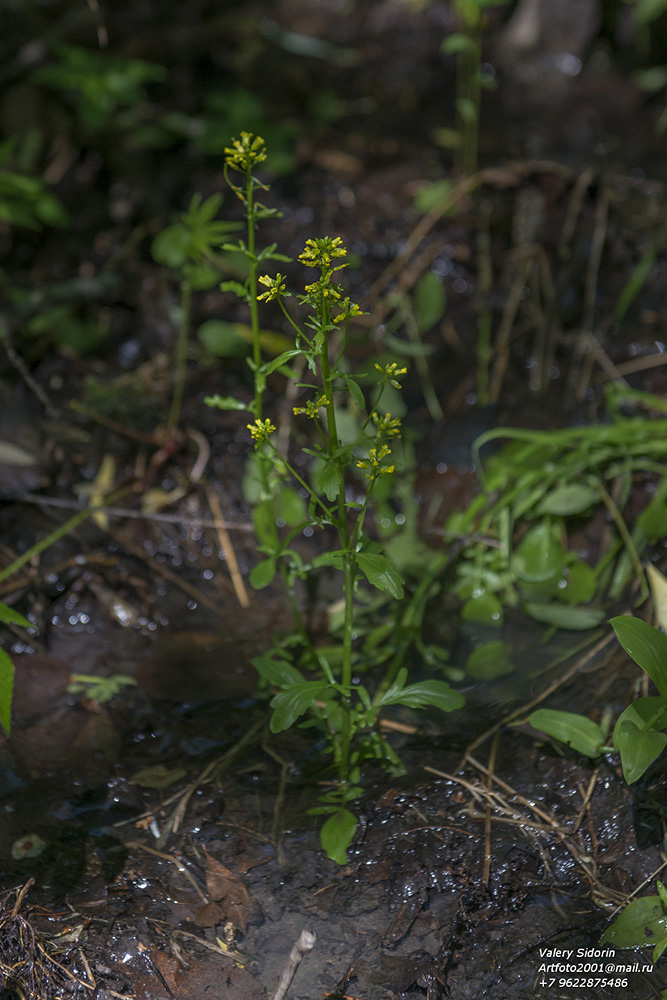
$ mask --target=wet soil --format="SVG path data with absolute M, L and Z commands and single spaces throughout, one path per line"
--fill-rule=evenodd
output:
M 92 354 L 20 336 L 25 316 L 13 300 L 6 326 L 23 366 L 8 352 L 0 386 L 1 434 L 31 460 L 0 466 L 4 563 L 64 522 L 97 474 L 104 455 L 115 457 L 117 482 L 132 486 L 105 523 L 84 522 L 0 585 L 0 598 L 31 617 L 38 635 L 6 634 L 17 669 L 12 736 L 0 748 L 0 969 L 10 996 L 13 976 L 32 1000 L 64 996 L 246 1000 L 272 996 L 290 950 L 305 926 L 318 934 L 289 991 L 294 1000 L 326 996 L 369 1000 L 660 997 L 667 988 L 665 970 L 627 974 L 628 986 L 541 986 L 542 968 L 562 949 L 597 949 L 604 929 L 631 892 L 652 891 L 664 857 L 666 772 L 657 765 L 629 790 L 611 757 L 594 766 L 545 742 L 526 724 L 527 705 L 552 688 L 549 705 L 598 715 L 604 705 L 620 711 L 632 698 L 636 672 L 608 643 L 548 666 L 570 648 L 561 636 L 545 647 L 538 627 L 511 615 L 501 635 L 514 645 L 518 671 L 491 684 L 465 680 L 466 710 L 451 717 L 396 715 L 408 732 L 388 734 L 408 766 L 405 778 L 367 772 L 359 831 L 343 869 L 324 858 L 310 807 L 327 774 L 306 732 L 269 736 L 266 701 L 257 696 L 251 659 L 289 626 L 289 607 L 278 589 L 255 594 L 239 585 L 256 561 L 249 509 L 240 487 L 248 446 L 244 415 L 207 410 L 204 395 L 249 392 L 248 373 L 240 360 L 212 361 L 193 344 L 181 432 L 167 440 L 157 432 L 168 408 L 176 291 L 150 257 L 150 239 L 197 189 L 207 194 L 222 187 L 219 158 L 196 155 L 189 146 L 139 150 L 114 133 L 104 141 L 65 129 L 50 161 L 58 192 L 77 218 L 73 229 L 22 236 L 2 230 L 4 266 L 17 286 L 36 290 L 29 314 L 72 294 L 80 317 L 104 324 L 108 336 Z M 664 218 L 664 142 L 655 131 L 661 103 L 640 91 L 625 68 L 632 48 L 624 21 L 611 35 L 596 4 L 548 28 L 523 51 L 510 12 L 494 12 L 487 44 L 502 86 L 484 102 L 480 174 L 459 194 L 457 215 L 434 216 L 417 240 L 414 195 L 427 183 L 451 175 L 451 154 L 431 141 L 434 130 L 453 120 L 454 67 L 439 56 L 439 43 L 455 22 L 448 4 L 293 2 L 214 5 L 202 2 L 187 5 L 117 4 L 103 16 L 114 51 L 168 65 L 170 77 L 150 98 L 189 114 L 206 88 L 239 86 L 264 100 L 267 122 L 284 121 L 296 134 L 294 169 L 270 180 L 284 218 L 264 231 L 294 257 L 314 233 L 339 233 L 361 263 L 348 279 L 371 316 L 350 349 L 360 365 L 378 354 L 391 315 L 383 291 L 410 292 L 428 267 L 441 278 L 447 294 L 447 316 L 426 336 L 442 419 L 432 420 L 415 373 L 406 378 L 406 427 L 415 439 L 420 527 L 426 544 L 437 546 L 447 514 L 468 502 L 478 488 L 469 444 L 496 423 L 550 428 L 598 418 L 607 379 L 624 377 L 634 388 L 664 394 L 665 260 L 659 251 L 623 323 L 611 319 L 619 295 Z M 11 15 L 7 37 L 18 53 L 65 30 L 70 41 L 89 42 L 88 8 L 63 2 Z M 495 398 L 482 409 L 476 394 L 474 338 L 481 301 L 509 339 L 494 357 Z M 462 664 L 474 635 L 459 626 L 455 608 L 439 597 L 429 607 L 426 628 Z M 127 675 L 138 682 L 105 704 L 67 690 L 71 674 Z M 246 319 L 229 297 L 212 290 L 196 299 L 194 326 L 209 318 Z M 319 594 L 300 594 L 310 627 L 320 635 L 332 595 L 329 582 Z M 8 128 L 27 72 L 7 59 L 7 90 L 0 116 Z M 156 515 L 135 517 L 150 486 L 174 496 Z M 57 132 L 58 101 L 21 105 Z M 336 97 L 339 114 L 316 117 L 316 94 Z M 492 287 L 480 289 L 480 253 L 486 238 Z M 611 964 L 651 963 L 647 952 L 618 952 Z M 230 528 L 227 543 L 218 534 L 214 495 Z M 304 56 L 294 50 L 303 37 L 327 42 Z M 34 880 L 18 909 L 15 888 Z M 303 537 L 304 554 L 322 542 Z M 230 574 L 230 545 L 240 573 Z

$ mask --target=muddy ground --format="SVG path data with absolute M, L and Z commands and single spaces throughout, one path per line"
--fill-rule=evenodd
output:
M 414 371 L 406 378 L 407 419 L 419 463 L 415 487 L 424 541 L 438 547 L 445 518 L 478 489 L 469 447 L 479 432 L 498 424 L 552 428 L 602 417 L 605 381 L 623 376 L 633 388 L 664 394 L 665 244 L 621 324 L 612 318 L 618 297 L 665 216 L 665 144 L 656 128 L 665 100 L 639 89 L 631 72 L 641 61 L 664 61 L 662 22 L 638 56 L 629 15 L 582 1 L 545 21 L 527 45 L 518 15 L 494 9 L 484 50 L 500 84 L 483 102 L 479 174 L 457 191 L 455 214 L 422 216 L 413 201 L 424 185 L 452 174 L 452 153 L 434 143 L 434 130 L 453 123 L 454 66 L 439 55 L 440 39 L 456 25 L 450 5 L 393 1 L 207 4 L 152 4 L 28 4 L 8 14 L 0 120 L 11 133 L 20 117 L 42 125 L 50 175 L 75 224 L 64 230 L 1 230 L 8 338 L 0 385 L 1 435 L 31 459 L 0 468 L 4 565 L 72 516 L 106 455 L 115 457 L 115 484 L 131 486 L 104 523 L 85 520 L 0 585 L 0 598 L 34 621 L 38 634 L 5 633 L 17 670 L 12 736 L 0 746 L 1 997 L 253 1000 L 272 996 L 290 950 L 305 926 L 318 935 L 297 973 L 289 997 L 369 1000 L 660 997 L 667 991 L 667 974 L 644 952 L 588 957 L 628 985 L 550 982 L 548 949 L 595 949 L 611 918 L 632 892 L 652 891 L 665 855 L 665 770 L 658 765 L 629 790 L 612 758 L 592 764 L 539 739 L 525 724 L 527 707 L 549 693 L 549 706 L 594 713 L 609 704 L 617 714 L 633 696 L 637 670 L 608 636 L 587 647 L 561 634 L 547 646 L 537 625 L 510 614 L 502 635 L 515 645 L 518 672 L 491 683 L 463 682 L 467 708 L 451 716 L 400 714 L 390 737 L 408 766 L 396 780 L 370 768 L 359 808 L 361 823 L 344 869 L 324 858 L 310 808 L 324 774 L 307 732 L 270 736 L 250 661 L 286 626 L 289 610 L 279 589 L 253 594 L 246 577 L 256 561 L 249 508 L 239 488 L 248 448 L 245 416 L 204 408 L 205 394 L 249 392 L 248 372 L 240 359 L 211 360 L 192 343 L 181 432 L 165 440 L 178 290 L 150 255 L 150 240 L 199 189 L 206 195 L 223 188 L 220 158 L 178 141 L 160 148 L 137 145 L 119 126 L 102 137 L 72 123 L 73 110 L 30 84 L 28 71 L 55 37 L 93 46 L 105 32 L 113 52 L 168 66 L 142 113 L 150 125 L 164 109 L 192 116 L 207 89 L 258 94 L 277 146 L 294 150 L 290 171 L 267 177 L 284 218 L 263 233 L 294 257 L 313 234 L 339 234 L 360 261 L 349 285 L 371 315 L 352 349 L 360 365 L 382 348 L 387 288 L 408 294 L 428 267 L 441 278 L 447 294 L 446 316 L 428 335 L 431 374 L 443 416 L 433 420 Z M 95 351 L 77 349 L 50 332 L 24 337 L 30 318 L 64 300 L 101 335 Z M 507 343 L 495 343 L 490 406 L 477 405 L 475 342 L 480 296 L 490 308 L 496 332 L 509 324 Z M 474 637 L 442 593 L 430 605 L 425 628 L 462 663 Z M 104 704 L 67 690 L 71 674 L 128 675 L 138 682 Z M 193 327 L 210 318 L 245 321 L 242 308 L 215 289 L 197 296 Z M 320 635 L 333 594 L 329 586 L 301 597 L 314 635 Z M 154 515 L 141 514 L 140 499 L 150 487 L 177 494 Z M 492 265 L 491 287 L 479 289 L 482 252 Z M 616 975 L 616 969 L 637 960 L 653 970 Z M 221 126 L 245 128 L 229 110 Z M 279 410 L 281 386 L 267 404 Z

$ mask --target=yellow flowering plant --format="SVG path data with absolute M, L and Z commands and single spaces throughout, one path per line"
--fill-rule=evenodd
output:
M 274 691 L 270 728 L 276 733 L 297 724 L 317 727 L 333 760 L 335 780 L 311 813 L 327 816 L 321 831 L 322 844 L 330 858 L 344 864 L 358 821 L 349 806 L 361 793 L 362 763 L 368 759 L 377 760 L 394 772 L 401 773 L 401 762 L 378 728 L 379 713 L 388 705 L 401 704 L 416 708 L 433 705 L 447 712 L 462 705 L 464 699 L 440 679 L 407 684 L 407 669 L 397 669 L 372 696 L 356 675 L 362 666 L 355 642 L 355 594 L 367 584 L 399 601 L 404 595 L 403 578 L 395 565 L 363 529 L 378 483 L 395 473 L 395 449 L 400 437 L 400 419 L 379 408 L 388 385 L 398 389 L 407 369 L 394 362 L 376 366 L 378 375 L 368 403 L 358 375 L 350 374 L 344 359 L 352 320 L 363 312 L 348 296 L 338 277 L 347 264 L 347 251 L 340 237 L 308 238 L 298 262 L 317 272 L 300 293 L 290 294 L 285 274 L 260 274 L 256 266 L 267 260 L 287 260 L 271 246 L 263 254 L 255 252 L 254 225 L 272 211 L 254 201 L 254 192 L 265 185 L 254 179 L 253 168 L 263 159 L 264 145 L 260 139 L 244 132 L 227 150 L 226 170 L 245 171 L 246 185 L 232 187 L 245 206 L 248 219 L 248 240 L 238 244 L 251 262 L 251 275 L 242 290 L 221 286 L 241 294 L 250 307 L 253 327 L 258 329 L 257 303 L 275 303 L 295 338 L 295 347 L 263 363 L 258 340 L 249 363 L 255 375 L 255 399 L 245 407 L 253 418 L 247 426 L 264 476 L 265 494 L 255 510 L 254 522 L 263 559 L 253 569 L 250 582 L 258 589 L 270 584 L 278 572 L 288 585 L 297 631 L 252 663 Z M 310 474 L 274 444 L 275 425 L 263 415 L 263 399 L 268 377 L 300 355 L 312 379 L 297 385 L 304 397 L 293 409 L 294 417 L 307 417 L 312 439 L 304 450 L 312 461 Z M 324 568 L 342 573 L 343 616 L 342 637 L 335 653 L 314 648 L 301 619 L 293 591 L 296 580 Z M 302 519 L 280 538 L 270 495 L 271 483 L 288 479 L 297 484 L 309 507 Z M 292 542 L 305 528 L 323 530 L 325 539 L 336 538 L 336 544 L 306 564 Z M 342 399 L 348 395 L 362 416 L 355 439 L 344 443 L 339 426 Z M 207 403 L 224 408 L 239 408 L 237 401 L 209 396 Z

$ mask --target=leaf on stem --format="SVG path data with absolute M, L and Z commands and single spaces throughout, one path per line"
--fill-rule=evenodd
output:
M 356 816 L 351 811 L 344 807 L 339 807 L 322 826 L 320 833 L 321 844 L 328 857 L 339 865 L 344 865 L 347 861 L 347 849 L 351 843 L 357 828 L 358 821 Z
M 585 716 L 562 711 L 546 709 L 540 709 L 531 714 L 528 721 L 533 727 L 570 746 L 579 753 L 590 758 L 599 757 L 605 742 L 605 735 L 600 726 Z
M 630 616 L 618 616 L 609 620 L 620 643 L 633 660 L 651 677 L 663 700 L 667 703 L 667 636 L 640 619 Z
M 357 564 L 370 583 L 379 590 L 387 590 L 395 599 L 400 600 L 404 597 L 403 577 L 388 558 L 380 554 L 360 553 L 357 556 Z

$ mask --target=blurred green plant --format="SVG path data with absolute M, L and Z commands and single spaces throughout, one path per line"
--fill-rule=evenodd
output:
M 348 805 L 361 795 L 362 763 L 370 757 L 395 771 L 401 767 L 399 758 L 377 729 L 380 711 L 395 703 L 419 709 L 430 704 L 446 712 L 461 706 L 464 699 L 440 679 L 407 684 L 408 670 L 402 665 L 374 697 L 355 675 L 365 667 L 355 643 L 355 596 L 364 582 L 400 601 L 404 594 L 402 575 L 377 543 L 369 538 L 364 528 L 376 487 L 395 472 L 393 451 L 400 435 L 400 419 L 381 408 L 387 388 L 400 389 L 399 378 L 407 371 L 397 361 L 374 365 L 378 378 L 368 407 L 359 376 L 350 373 L 344 361 L 351 321 L 362 312 L 346 294 L 336 275 L 346 266 L 347 252 L 339 237 L 310 238 L 299 258 L 304 267 L 315 269 L 316 277 L 296 296 L 300 310 L 288 310 L 286 300 L 293 297 L 284 274 L 258 274 L 258 265 L 268 260 L 290 262 L 271 245 L 263 251 L 255 250 L 256 221 L 276 213 L 256 201 L 255 191 L 267 189 L 254 174 L 266 156 L 264 140 L 244 131 L 226 150 L 226 171 L 231 187 L 244 204 L 248 226 L 247 239 L 227 247 L 247 254 L 250 272 L 245 284 L 225 282 L 221 288 L 235 293 L 248 305 L 255 337 L 248 363 L 255 377 L 255 395 L 250 402 L 220 396 L 208 397 L 207 404 L 225 409 L 245 409 L 253 418 L 248 428 L 255 445 L 261 488 L 253 518 L 262 559 L 253 569 L 250 582 L 258 589 L 268 586 L 279 571 L 291 595 L 297 630 L 253 662 L 263 680 L 274 690 L 270 728 L 277 733 L 297 724 L 315 728 L 333 759 L 336 779 L 311 813 L 327 817 L 321 830 L 321 843 L 330 858 L 343 864 L 358 822 Z M 313 461 L 309 479 L 274 442 L 275 425 L 263 413 L 267 379 L 276 371 L 297 379 L 294 363 L 302 360 L 309 374 L 308 382 L 296 382 L 305 393 L 302 405 L 294 406 L 294 414 L 310 420 L 317 442 L 303 450 Z M 298 579 L 332 568 L 342 573 L 342 633 L 339 644 L 315 649 L 304 628 L 292 593 Z M 262 361 L 258 312 L 259 301 L 275 302 L 294 335 L 294 346 L 266 363 Z M 281 539 L 276 527 L 275 484 L 287 479 L 297 483 L 309 506 L 301 520 Z M 291 543 L 305 529 L 333 532 L 338 544 L 306 563 Z M 341 397 L 348 397 L 363 416 L 360 423 L 345 435 Z M 229 175 L 231 170 L 240 172 L 245 182 L 237 185 Z
M 477 171 L 481 100 L 482 89 L 495 89 L 495 76 L 482 64 L 482 39 L 487 10 L 491 7 L 504 6 L 509 0 L 454 0 L 453 6 L 460 23 L 460 30 L 447 36 L 441 44 L 441 52 L 445 57 L 456 56 L 457 65 L 455 106 L 457 122 L 455 130 L 442 128 L 436 130 L 435 139 L 438 144 L 453 148 L 455 152 L 455 166 L 458 173 L 468 176 Z
M 17 168 L 13 162 L 17 157 L 17 138 L 13 137 L 0 144 L 0 223 L 37 230 L 43 225 L 62 227 L 69 225 L 70 219 L 68 214 L 55 196 L 50 192 L 44 179 Z
M 464 602 L 462 612 L 464 621 L 501 626 L 504 608 L 521 606 L 532 618 L 556 628 L 583 630 L 599 625 L 604 618 L 602 597 L 617 599 L 634 577 L 642 593 L 648 592 L 640 558 L 647 545 L 667 536 L 667 420 L 622 415 L 621 410 L 626 404 L 664 411 L 663 399 L 611 386 L 608 391 L 609 423 L 551 431 L 497 428 L 482 435 L 474 443 L 473 456 L 483 489 L 466 510 L 451 515 L 445 527 L 446 536 L 470 539 L 459 560 L 456 591 Z M 568 546 L 568 524 L 579 528 L 604 507 L 610 518 L 611 542 L 593 567 Z M 625 513 L 637 475 L 658 478 L 652 497 L 631 528 L 627 526 Z M 481 449 L 500 438 L 511 441 L 497 454 L 482 462 Z
M 135 107 L 145 100 L 146 85 L 164 80 L 168 73 L 164 67 L 141 60 L 113 56 L 106 52 L 62 42 L 54 42 L 51 47 L 54 58 L 53 62 L 34 71 L 33 79 L 38 83 L 66 93 L 76 118 L 85 131 L 99 133 L 119 124 L 132 128 L 136 123 L 132 117 L 123 122 L 118 115 L 125 109 Z
M 178 424 L 182 406 L 186 372 L 188 340 L 191 322 L 192 291 L 209 289 L 219 283 L 220 276 L 225 270 L 225 261 L 218 251 L 225 244 L 230 232 L 236 228 L 235 224 L 215 219 L 222 204 L 222 196 L 216 193 L 205 200 L 198 192 L 192 198 L 186 212 L 181 214 L 176 222 L 162 230 L 153 241 L 152 252 L 154 259 L 176 273 L 180 280 L 180 304 L 178 320 L 178 333 L 174 361 L 174 383 L 171 404 L 167 422 L 168 431 L 173 434 Z

